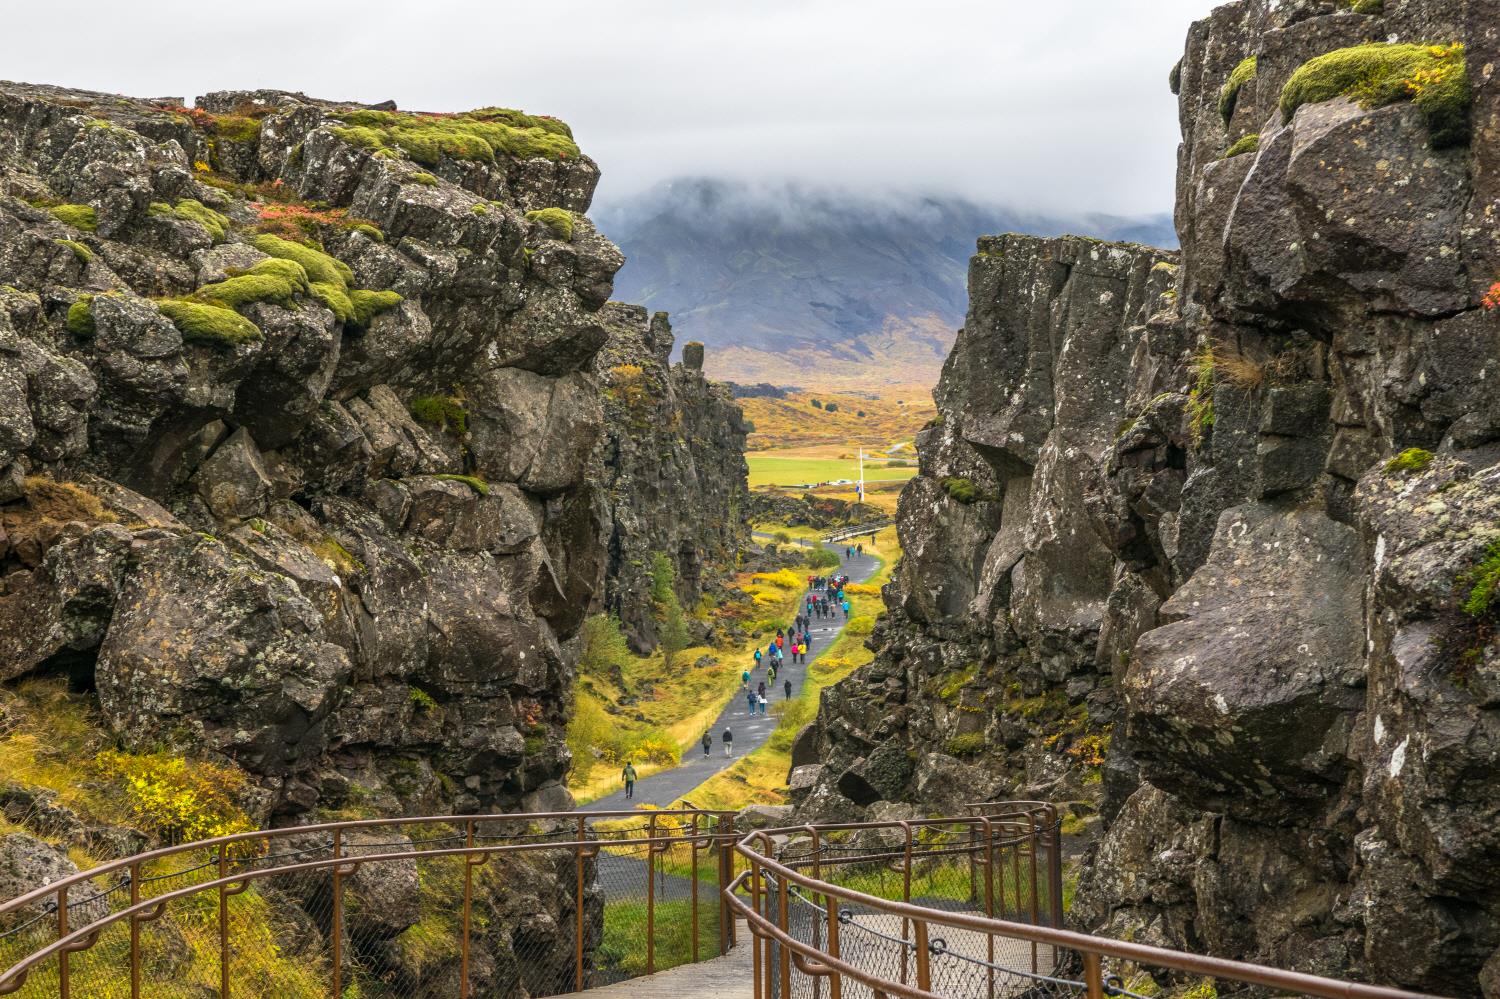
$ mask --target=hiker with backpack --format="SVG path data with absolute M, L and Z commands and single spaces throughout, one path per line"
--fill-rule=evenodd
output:
M 791 697 L 793 688 L 790 679 L 787 679 L 784 683 L 784 691 L 785 699 L 789 700 Z
M 710 756 L 712 742 L 712 738 L 710 732 L 706 730 L 703 734 L 701 741 L 704 757 L 707 758 Z
M 622 771 L 621 776 L 625 786 L 625 796 L 627 800 L 632 799 L 634 786 L 637 779 L 637 773 L 632 762 L 627 761 Z

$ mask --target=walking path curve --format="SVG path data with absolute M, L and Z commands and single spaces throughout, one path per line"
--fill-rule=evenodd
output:
M 713 743 L 707 758 L 696 744 L 683 754 L 683 760 L 675 767 L 663 770 L 636 781 L 634 799 L 626 799 L 623 789 L 581 807 L 581 811 L 621 810 L 636 805 L 667 807 L 714 775 L 766 743 L 779 720 L 772 714 L 749 716 L 744 691 L 737 691 L 711 728 Z M 783 679 L 791 679 L 794 695 L 800 693 L 809 665 L 829 650 L 846 625 L 840 611 L 833 618 L 815 619 L 811 628 L 812 646 L 807 656 L 808 664 L 793 664 L 788 657 L 773 684 L 767 683 L 767 699 L 773 704 L 783 696 Z M 865 582 L 879 570 L 880 560 L 869 554 L 857 554 L 844 560 L 838 570 L 820 570 L 847 574 L 853 583 Z M 727 727 L 733 734 L 733 757 L 725 756 L 722 735 Z M 751 688 L 766 678 L 765 666 L 752 670 Z M 731 663 L 736 669 L 742 670 L 749 664 Z M 759 540 L 770 540 L 770 535 L 756 534 Z

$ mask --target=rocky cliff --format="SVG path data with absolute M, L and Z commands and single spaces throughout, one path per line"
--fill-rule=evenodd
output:
M 1239 0 L 1194 25 L 1173 79 L 1183 126 L 1176 208 L 1181 259 L 1139 247 L 1011 238 L 984 240 L 970 267 L 970 312 L 937 392 L 942 421 L 919 439 L 923 470 L 902 495 L 900 525 L 906 558 L 889 590 L 876 661 L 827 694 L 799 762 L 828 761 L 797 779 L 804 811 L 911 810 L 974 795 L 1025 794 L 1100 808 L 1104 827 L 1071 913 L 1076 924 L 1115 935 L 1452 994 L 1500 994 L 1500 653 L 1492 599 L 1500 573 L 1500 412 L 1490 383 L 1500 359 L 1500 319 L 1482 305 L 1500 273 L 1500 5 L 1488 0 L 1336 3 Z
M 208 94 L 195 106 L 4 83 L 0 90 L 0 596 L 0 681 L 61 674 L 96 695 L 104 717 L 127 747 L 160 746 L 233 759 L 268 790 L 262 821 L 356 803 L 379 812 L 566 807 L 564 731 L 575 634 L 601 579 L 600 504 L 587 475 L 604 416 L 592 362 L 608 334 L 601 314 L 622 255 L 584 217 L 599 172 L 559 121 L 493 108 L 457 115 L 406 114 L 274 92 Z
M 599 314 L 609 335 L 594 364 L 603 388 L 605 428 L 596 456 L 596 478 L 603 492 L 606 567 L 602 607 L 619 618 L 628 641 L 640 653 L 656 648 L 658 623 L 651 601 L 653 557 L 665 554 L 672 567 L 678 597 L 684 607 L 695 607 L 704 594 L 723 586 L 749 536 L 746 519 L 747 473 L 744 450 L 747 428 L 728 386 L 712 383 L 703 374 L 703 345 L 689 342 L 684 348 L 682 363 L 670 365 L 673 337 L 666 313 L 648 314 L 643 307 L 611 302 Z

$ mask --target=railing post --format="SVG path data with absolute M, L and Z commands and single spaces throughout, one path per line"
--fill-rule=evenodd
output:
M 580 815 L 577 820 L 577 827 L 574 850 L 575 854 L 576 903 L 575 911 L 575 991 L 584 991 L 584 963 L 583 959 L 584 917 L 584 862 L 583 845 L 587 835 L 586 819 Z
M 1100 956 L 1096 953 L 1083 952 L 1084 976 L 1087 999 L 1104 999 L 1103 981 Z
M 994 875 L 995 863 L 993 822 L 986 816 L 983 827 L 985 846 L 985 910 L 987 918 L 994 918 Z M 987 968 L 987 989 L 989 999 L 993 999 L 995 990 L 995 938 L 993 932 L 987 932 L 987 957 L 989 964 Z
M 218 916 L 220 936 L 220 999 L 230 999 L 231 987 L 227 884 L 222 882 L 227 875 L 227 846 L 221 843 L 218 848 L 218 877 L 221 883 L 218 888 Z
M 734 847 L 732 818 L 720 817 L 717 828 L 720 837 L 716 842 L 719 859 L 719 879 L 718 883 L 720 955 L 727 953 L 729 948 L 735 944 L 735 928 L 730 908 L 723 892 L 733 880 Z
M 655 856 L 656 816 L 653 812 L 648 820 L 647 847 L 647 950 L 646 975 L 654 974 L 654 955 L 655 943 L 654 934 L 655 924 L 654 919 L 655 897 Z
M 812 824 L 805 827 L 811 835 L 813 875 L 814 879 L 821 881 L 821 855 L 822 849 L 820 831 Z M 821 947 L 821 928 L 818 919 L 810 919 L 812 943 L 815 948 Z M 813 999 L 821 999 L 821 978 L 817 976 L 812 976 L 812 983 Z M 809 901 L 815 903 L 817 899 L 816 893 Z
M 341 999 L 343 992 L 342 944 L 343 928 L 343 909 L 341 864 L 334 864 L 332 868 L 331 886 L 332 900 L 331 926 L 332 940 L 332 999 Z M 342 858 L 342 829 L 335 829 L 333 833 L 332 855 L 335 860 Z
M 69 931 L 68 902 L 68 888 L 64 887 L 58 890 L 56 903 L 58 936 L 59 940 L 67 936 Z M 64 950 L 58 954 L 59 970 L 59 999 L 70 999 L 71 991 L 69 952 Z
M 787 947 L 780 945 L 778 949 L 780 990 L 780 999 L 788 999 L 792 996 L 791 985 L 791 953 Z M 789 920 L 789 901 L 790 887 L 785 876 L 778 880 L 778 925 L 784 934 L 790 935 Z
M 698 815 L 694 813 L 691 817 L 690 833 L 688 841 L 688 855 L 691 871 L 691 959 L 692 963 L 697 963 L 699 959 L 699 908 L 698 904 L 699 882 L 697 857 L 698 853 L 697 835 L 698 827 Z
M 927 924 L 924 919 L 913 920 L 915 928 L 915 947 L 917 987 L 924 991 L 930 991 L 931 987 L 930 961 Z
M 903 860 L 903 902 L 909 903 L 911 896 L 912 834 L 910 824 L 902 820 L 900 824 L 904 832 L 905 838 Z M 908 979 L 908 948 L 902 947 L 900 967 L 901 975 L 900 981 L 904 986 Z M 903 915 L 901 923 L 901 938 L 903 943 L 908 943 L 911 923 L 910 919 Z
M 1029 830 L 1028 836 L 1030 860 L 1030 913 L 1032 926 L 1040 925 L 1038 891 L 1038 862 L 1037 855 L 1039 836 L 1039 828 L 1034 810 L 1029 810 L 1027 819 Z M 1031 969 L 1034 974 L 1038 971 L 1039 948 L 1036 942 L 1031 941 Z
M 140 963 L 140 933 L 139 914 L 133 913 L 130 919 L 130 981 L 131 999 L 140 999 L 141 972 Z M 130 903 L 133 909 L 140 901 L 140 862 L 133 862 L 128 869 L 131 885 L 131 896 Z
M 1061 929 L 1063 925 L 1063 890 L 1060 833 L 1060 824 L 1054 807 L 1049 818 L 1049 868 L 1052 898 L 1051 912 L 1052 918 L 1051 924 L 1053 928 Z
M 471 929 L 473 866 L 469 853 L 464 855 L 464 880 L 462 912 L 460 999 L 468 999 L 470 990 Z M 471 849 L 474 845 L 474 821 L 470 819 L 465 821 L 465 846 Z
M 752 951 L 754 994 L 755 999 L 764 999 L 765 991 L 764 982 L 765 974 L 763 948 L 764 942 L 763 938 L 752 930 L 750 944 Z M 750 861 L 751 879 L 751 909 L 757 913 L 761 912 L 762 886 L 761 866 L 751 857 Z
M 827 925 L 828 941 L 827 952 L 831 957 L 838 958 L 840 954 L 839 931 L 839 916 L 836 898 L 826 894 L 824 898 L 827 917 Z M 830 999 L 841 999 L 841 974 L 835 970 L 830 976 Z

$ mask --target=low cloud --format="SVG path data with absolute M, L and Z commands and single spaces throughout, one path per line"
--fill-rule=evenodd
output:
M 1177 138 L 1176 107 L 1165 81 L 1191 21 L 1210 10 L 1215 0 L 1051 0 L 1047 3 L 879 0 L 679 0 L 397 3 L 390 0 L 321 3 L 261 0 L 250 17 L 238 7 L 171 0 L 117 2 L 31 4 L 9 11 L 0 55 L 8 77 L 138 95 L 193 95 L 215 89 L 273 87 L 364 101 L 393 99 L 406 108 L 445 110 L 500 104 L 564 117 L 606 172 L 600 199 L 621 200 L 674 176 L 709 175 L 755 182 L 794 182 L 873 190 L 923 189 L 1007 202 L 1038 211 L 1145 213 L 1169 209 Z M 45 43 L 67 24 L 65 62 Z

